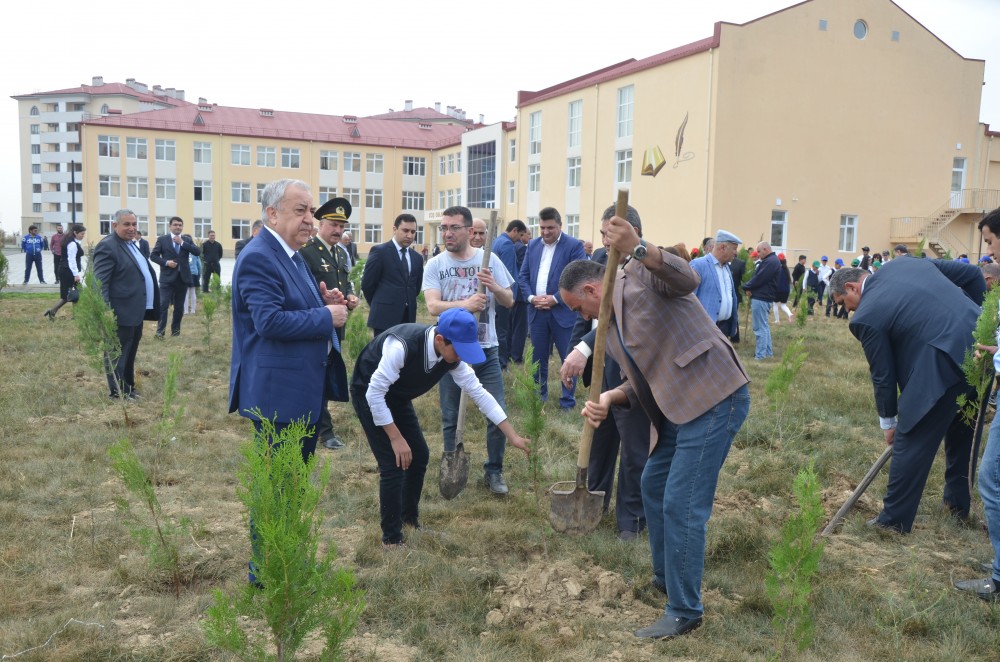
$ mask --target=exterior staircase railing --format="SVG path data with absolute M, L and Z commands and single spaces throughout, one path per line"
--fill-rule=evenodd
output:
M 952 193 L 948 201 L 929 216 L 917 217 L 895 217 L 891 219 L 890 232 L 890 241 L 897 243 L 916 243 L 924 239 L 926 247 L 941 256 L 950 251 L 954 254 L 969 253 L 972 249 L 968 241 L 950 230 L 949 225 L 962 214 L 986 213 L 1000 206 L 1000 190 L 988 189 L 964 189 Z

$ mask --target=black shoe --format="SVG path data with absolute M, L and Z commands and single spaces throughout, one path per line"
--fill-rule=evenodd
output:
M 344 448 L 345 444 L 334 434 L 327 438 L 322 442 L 324 447 L 330 450 L 338 450 Z
M 872 528 L 888 532 L 899 534 L 903 534 L 905 533 L 902 529 L 901 525 L 891 525 L 880 522 L 877 516 L 866 522 L 866 526 Z
M 154 338 L 158 340 L 163 340 L 165 339 L 165 335 L 161 332 L 157 332 L 156 334 L 155 332 Z
M 634 531 L 627 530 L 623 530 L 618 533 L 618 539 L 623 542 L 630 542 L 635 541 L 638 537 L 638 533 Z
M 171 336 L 174 337 L 178 337 L 180 336 L 180 332 L 178 331 L 174 332 L 171 332 Z
M 55 313 L 51 310 L 47 310 L 43 313 L 45 317 L 49 318 L 50 321 L 54 321 L 55 315 Z
M 665 615 L 655 623 L 647 627 L 634 631 L 635 636 L 641 638 L 649 638 L 667 640 L 675 638 L 691 632 L 701 626 L 703 619 L 699 617 L 692 619 L 688 619 L 680 617 L 672 617 Z
M 485 485 L 494 495 L 505 496 L 509 494 L 509 489 L 501 473 L 490 473 L 485 475 L 484 480 Z
M 990 577 L 980 579 L 960 581 L 954 583 L 955 588 L 961 591 L 971 593 L 983 600 L 994 602 L 1000 600 L 1000 585 Z

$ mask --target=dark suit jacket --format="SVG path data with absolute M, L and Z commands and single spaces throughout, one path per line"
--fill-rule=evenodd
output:
M 94 251 L 94 274 L 101 282 L 102 297 L 115 313 L 119 325 L 131 327 L 141 326 L 144 320 L 158 320 L 160 307 L 156 273 L 147 259 L 144 263 L 152 278 L 153 288 L 153 308 L 146 309 L 146 300 L 145 279 L 128 246 L 129 242 L 122 240 L 113 232 L 100 241 Z
M 743 300 L 743 289 L 742 282 L 746 269 L 746 262 L 737 257 L 730 264 L 730 268 L 736 289 L 736 293 L 738 304 L 742 304 Z
M 189 260 L 189 255 L 201 256 L 201 249 L 193 243 L 186 240 L 182 243 L 179 252 L 174 248 L 173 235 L 167 234 L 158 238 L 148 258 L 160 266 L 160 285 L 171 285 L 179 280 L 187 286 L 198 283 L 198 278 L 191 275 Z M 170 268 L 165 264 L 172 259 L 177 263 L 176 268 Z
M 346 249 L 348 250 L 352 265 L 358 262 L 359 258 L 358 250 L 356 242 L 352 241 L 350 245 Z M 339 244 L 343 247 L 343 244 Z
M 544 291 L 549 295 L 554 295 L 559 303 L 550 310 L 557 323 L 564 328 L 572 327 L 577 318 L 577 314 L 570 310 L 559 298 L 558 281 L 563 269 L 572 261 L 586 258 L 582 242 L 563 232 L 557 242 Z M 536 291 L 535 286 L 543 248 L 543 239 L 539 237 L 530 241 L 518 277 L 519 286 L 526 296 L 534 295 Z M 532 305 L 528 307 L 528 320 L 530 325 L 538 311 Z
M 335 350 L 328 351 L 334 328 L 329 311 L 321 306 L 310 286 L 269 230 L 262 228 L 257 238 L 246 245 L 236 266 L 232 281 L 232 305 L 233 327 L 229 409 L 249 418 L 255 418 L 246 411 L 258 407 L 263 416 L 285 423 L 303 418 L 311 425 L 317 422 L 324 400 L 348 401 L 346 370 L 341 355 Z
M 318 283 L 325 283 L 328 290 L 339 289 L 343 295 L 353 294 L 353 289 L 350 279 L 350 269 L 347 265 L 344 252 L 335 245 L 332 251 L 317 237 L 313 237 L 306 245 L 299 249 L 299 253 Z
M 387 329 L 400 323 L 406 309 L 408 322 L 412 323 L 416 321 L 417 297 L 422 284 L 423 268 L 423 260 L 421 255 L 410 247 L 407 251 L 411 268 L 407 277 L 399 252 L 392 240 L 373 248 L 365 264 L 362 279 L 362 291 L 370 306 L 368 326 L 374 329 Z
M 518 270 L 514 243 L 506 233 L 502 231 L 492 244 L 492 252 L 497 255 L 514 279 L 512 286 L 512 291 L 515 301 L 518 301 L 519 291 L 517 280 Z
M 149 259 L 150 255 L 150 247 L 148 241 L 144 238 L 140 238 L 138 244 L 139 249 L 143 256 Z
M 904 433 L 911 431 L 949 388 L 965 380 L 962 367 L 965 351 L 971 347 L 973 330 L 978 318 L 986 283 L 977 267 L 957 262 L 909 258 L 891 261 L 865 280 L 861 298 L 849 325 L 850 330 L 861 343 L 870 365 L 876 405 L 880 417 L 888 418 L 898 415 L 898 431 Z
M 578 314 L 571 335 L 571 340 L 569 345 L 570 351 L 583 341 L 593 350 L 596 339 L 596 332 L 591 321 Z M 620 369 L 617 363 L 610 354 L 606 354 L 605 361 L 605 390 L 617 387 L 621 382 Z M 589 388 L 592 380 L 593 360 L 593 353 L 588 358 L 583 372 L 581 376 L 584 386 Z M 607 265 L 607 250 L 602 247 L 594 251 L 591 260 L 600 264 Z M 613 379 L 608 378 L 613 372 Z

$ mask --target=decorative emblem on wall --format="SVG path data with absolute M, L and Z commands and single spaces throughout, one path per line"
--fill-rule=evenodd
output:
M 659 146 L 652 145 L 647 147 L 644 156 L 641 174 L 644 176 L 650 176 L 655 177 L 664 166 L 666 162 Z M 689 113 L 686 113 L 684 118 L 678 129 L 675 139 L 675 162 L 672 167 L 677 168 L 681 162 L 692 160 L 695 156 L 693 152 L 683 152 L 684 133 L 689 119 Z

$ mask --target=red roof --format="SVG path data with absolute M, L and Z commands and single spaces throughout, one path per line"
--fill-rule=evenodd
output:
M 72 88 L 14 96 L 13 99 L 27 99 L 44 96 L 67 95 L 78 95 L 83 94 L 96 96 L 101 95 L 119 95 L 132 97 L 141 101 L 173 106 L 191 105 L 190 102 L 164 95 L 158 95 L 151 93 L 142 93 L 123 83 L 106 83 L 99 86 L 83 85 Z
M 468 124 L 472 124 L 471 120 L 462 120 L 458 119 L 429 107 L 421 107 L 410 110 L 394 111 L 367 116 L 371 119 L 391 119 L 416 121 L 420 120 L 435 121 L 443 121 L 441 120 L 464 122 Z
M 267 110 L 268 116 L 261 115 L 261 110 L 212 105 L 210 110 L 203 109 L 200 104 L 89 120 L 85 125 L 114 126 L 194 133 L 219 134 L 264 138 L 275 138 L 364 145 L 376 145 L 420 149 L 435 149 L 460 144 L 462 134 L 469 130 L 465 124 L 428 123 L 424 129 L 418 123 L 388 119 L 358 118 L 346 122 L 344 116 L 327 115 Z

